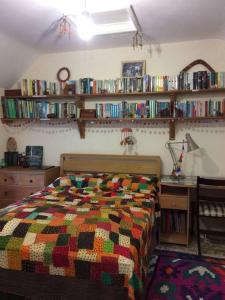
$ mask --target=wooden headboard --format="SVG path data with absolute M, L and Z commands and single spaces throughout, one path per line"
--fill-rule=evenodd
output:
M 142 174 L 151 175 L 155 175 L 160 179 L 160 174 L 161 164 L 159 156 L 152 156 L 122 155 L 115 155 L 85 154 L 81 154 L 65 153 L 61 154 L 60 167 L 60 175 L 62 176 L 69 173 L 76 172 L 98 172 L 119 173 Z

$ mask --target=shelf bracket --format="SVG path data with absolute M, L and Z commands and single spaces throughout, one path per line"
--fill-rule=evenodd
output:
M 85 121 L 84 120 L 80 120 L 78 119 L 77 121 L 79 133 L 80 133 L 80 137 L 81 139 L 85 139 Z
M 169 140 L 175 140 L 175 120 L 173 119 L 172 118 L 169 122 Z

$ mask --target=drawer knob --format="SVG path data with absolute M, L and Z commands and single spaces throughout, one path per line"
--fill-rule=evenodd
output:
M 7 178 L 4 178 L 4 182 L 7 182 Z
M 34 181 L 31 179 L 28 181 L 31 183 Z

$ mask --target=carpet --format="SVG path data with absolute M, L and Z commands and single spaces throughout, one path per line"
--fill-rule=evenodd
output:
M 147 284 L 147 300 L 185 300 L 183 299 L 192 300 L 225 300 L 225 260 L 208 258 L 201 258 L 195 255 L 184 254 L 175 252 L 165 251 L 157 251 L 152 260 L 150 272 L 150 278 Z

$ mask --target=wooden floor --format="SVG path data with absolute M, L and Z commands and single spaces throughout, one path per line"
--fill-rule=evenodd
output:
M 225 260 L 225 242 L 223 241 L 217 241 L 210 239 L 205 238 L 207 239 L 202 239 L 202 255 L 207 256 L 220 258 L 224 258 Z M 180 252 L 192 254 L 197 254 L 197 241 L 195 237 L 193 237 L 188 247 L 180 245 L 168 244 L 161 244 L 157 246 L 157 249 L 163 250 L 167 250 Z

